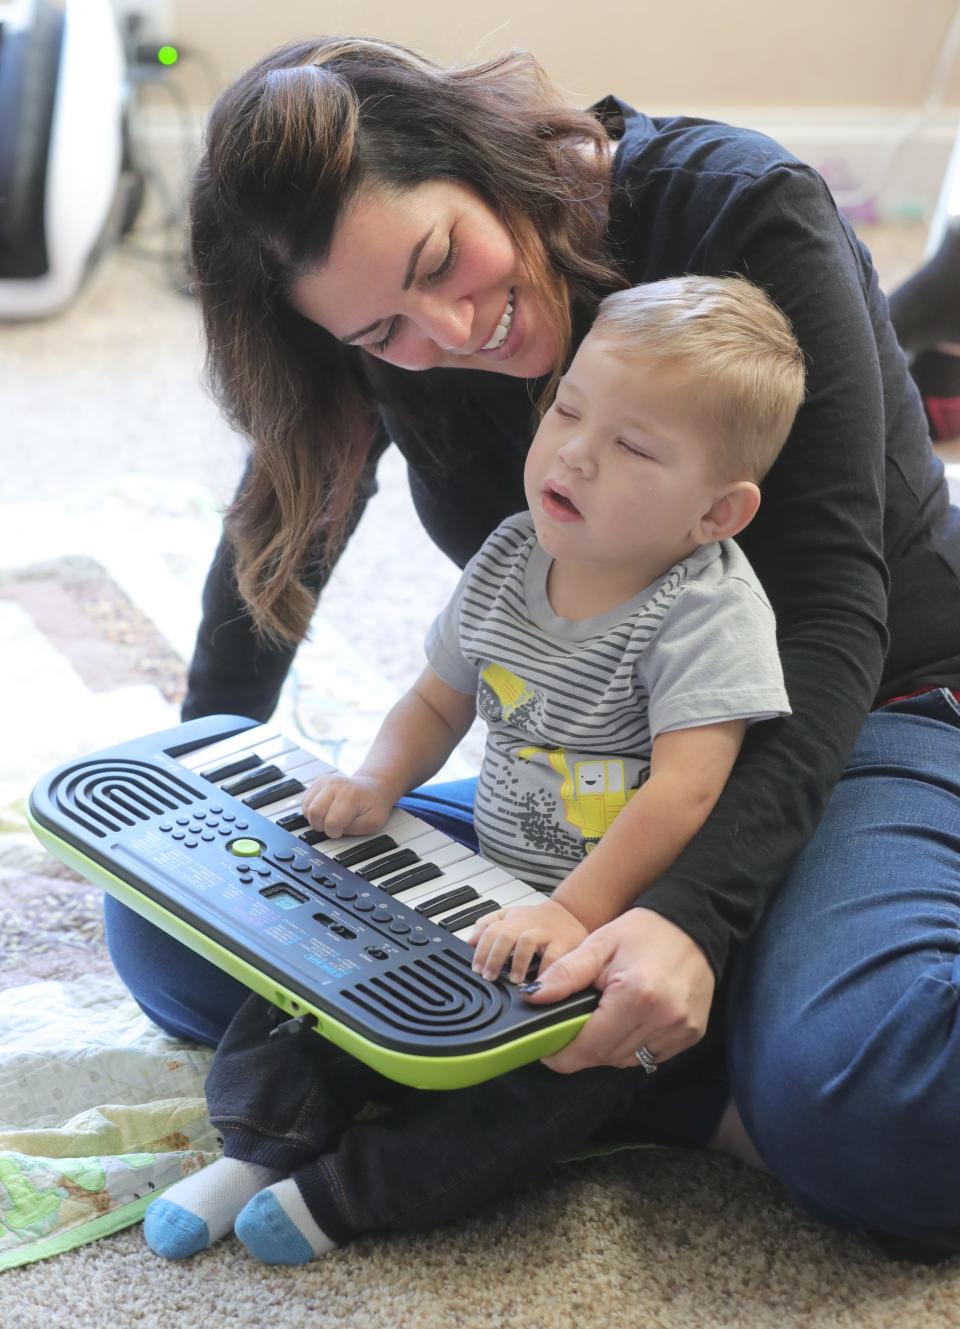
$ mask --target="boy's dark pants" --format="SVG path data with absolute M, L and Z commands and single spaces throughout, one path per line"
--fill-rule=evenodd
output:
M 537 1062 L 476 1086 L 456 1091 L 421 1091 L 397 1085 L 317 1035 L 309 1032 L 269 1041 L 269 1031 L 287 1017 L 258 996 L 245 1000 L 219 1045 L 206 1086 L 211 1119 L 224 1136 L 224 1155 L 278 1169 L 292 1176 L 320 1229 L 339 1245 L 368 1230 L 426 1230 L 447 1219 L 464 1216 L 490 1198 L 534 1177 L 566 1153 L 579 1149 L 606 1124 L 626 1121 L 639 1094 L 664 1074 L 601 1067 L 561 1076 Z M 370 1121 L 354 1122 L 354 1115 L 370 1101 L 390 1108 Z

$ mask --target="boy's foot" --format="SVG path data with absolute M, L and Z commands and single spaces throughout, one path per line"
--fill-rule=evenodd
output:
M 251 1197 L 272 1181 L 278 1180 L 283 1174 L 275 1170 L 231 1158 L 220 1158 L 210 1165 L 174 1184 L 148 1206 L 144 1218 L 144 1236 L 149 1247 L 156 1253 L 168 1259 L 185 1258 L 198 1252 L 229 1233 L 238 1214 Z
M 234 1227 L 236 1235 L 252 1255 L 268 1264 L 302 1264 L 334 1249 L 336 1244 L 317 1226 L 308 1209 L 295 1182 L 288 1178 L 267 1187 L 251 1198 L 237 1218 Z

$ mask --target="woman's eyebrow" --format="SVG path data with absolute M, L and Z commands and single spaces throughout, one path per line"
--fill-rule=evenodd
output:
M 421 253 L 426 244 L 436 229 L 435 223 L 413 247 L 402 286 L 403 291 L 408 290 L 413 281 Z M 384 320 L 379 319 L 370 325 L 350 335 L 340 338 L 342 344 L 349 344 L 375 330 Z

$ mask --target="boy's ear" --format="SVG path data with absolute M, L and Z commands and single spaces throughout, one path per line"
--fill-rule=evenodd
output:
M 738 481 L 727 486 L 718 493 L 711 506 L 694 529 L 693 534 L 701 543 L 733 538 L 749 524 L 758 510 L 761 496 L 757 485 L 748 481 Z

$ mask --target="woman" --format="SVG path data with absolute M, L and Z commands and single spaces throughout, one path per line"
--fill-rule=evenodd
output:
M 960 1190 L 941 1181 L 957 1174 L 956 963 L 960 880 L 960 660 L 960 529 L 870 262 L 816 174 L 764 136 L 698 120 L 652 120 L 611 96 L 587 113 L 565 107 L 527 56 L 449 71 L 388 43 L 334 39 L 284 47 L 238 80 L 215 106 L 194 192 L 192 242 L 213 382 L 228 418 L 252 440 L 252 457 L 209 578 L 184 717 L 219 711 L 268 716 L 326 575 L 373 488 L 375 463 L 391 438 L 407 458 L 417 511 L 434 541 L 462 566 L 501 519 L 523 507 L 522 467 L 539 399 L 548 396 L 606 291 L 687 271 L 746 274 L 788 314 L 807 361 L 809 395 L 741 543 L 774 606 L 792 718 L 752 730 L 720 803 L 676 865 L 631 909 L 554 966 L 530 1000 L 551 1000 L 593 981 L 604 999 L 577 1039 L 547 1063 L 560 1074 L 599 1065 L 635 1068 L 638 1048 L 665 1065 L 660 1075 L 637 1076 L 635 1138 L 726 1148 L 769 1168 L 810 1214 L 879 1233 L 888 1249 L 931 1259 L 951 1250 L 960 1221 Z M 215 1044 L 245 993 L 236 983 L 108 900 L 108 933 L 116 967 L 146 1011 L 169 1031 Z M 473 790 L 458 788 L 431 803 L 438 823 L 468 825 Z M 703 1052 L 722 1040 L 727 1065 Z

